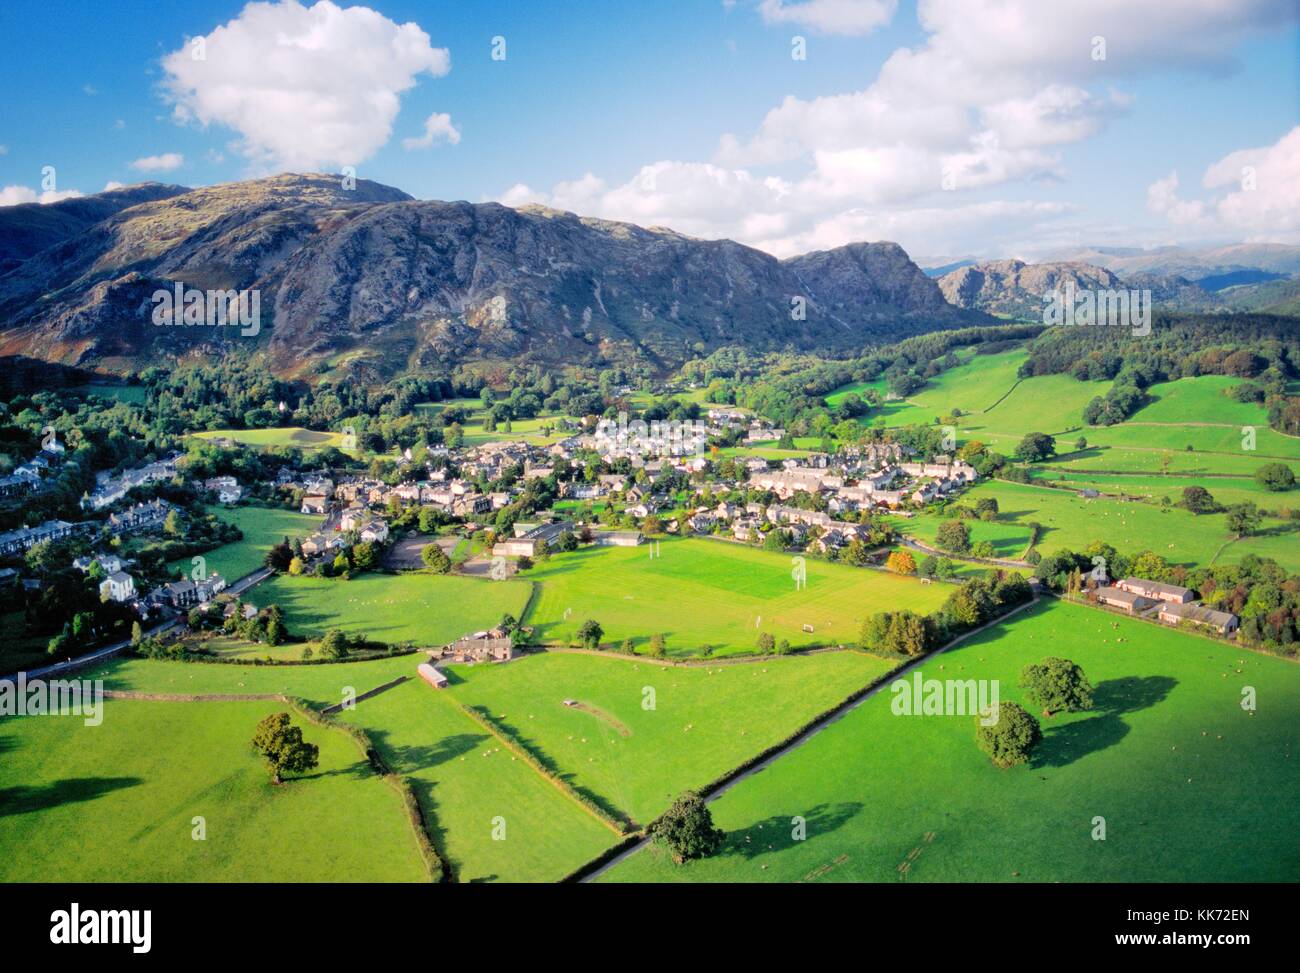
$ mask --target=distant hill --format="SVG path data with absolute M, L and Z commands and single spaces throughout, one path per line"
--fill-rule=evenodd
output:
M 1182 276 L 1194 282 L 1243 271 L 1262 271 L 1281 276 L 1300 275 L 1300 246 L 1267 243 L 1244 244 L 1198 249 L 1171 246 L 1149 249 L 1100 247 L 1080 248 L 1052 255 L 1052 259 L 1086 262 L 1104 267 L 1121 276 L 1140 273 Z
M 1268 287 L 1268 283 L 1241 285 L 1233 281 L 1275 280 L 1269 272 L 1253 271 L 1194 281 L 1180 275 L 1139 272 L 1120 275 L 1094 263 L 1064 262 L 1029 264 L 1016 260 L 982 262 L 957 269 L 938 279 L 945 297 L 956 306 L 1005 316 L 1041 320 L 1044 295 L 1072 283 L 1077 292 L 1086 289 L 1119 289 L 1149 291 L 1155 308 L 1202 313 L 1261 310 L 1288 315 L 1292 293 L 1282 286 L 1256 296 L 1254 289 Z M 1207 281 L 1217 286 L 1204 287 Z M 1278 279 L 1278 285 L 1290 282 Z
M 185 354 L 220 354 L 236 329 L 155 327 L 150 321 L 151 294 L 176 282 L 199 289 L 259 289 L 264 332 L 254 340 L 282 374 L 342 364 L 377 375 L 469 362 L 630 363 L 671 369 L 692 356 L 732 343 L 757 350 L 852 350 L 933 330 L 991 322 L 984 313 L 950 307 L 940 290 L 896 243 L 859 243 L 782 260 L 729 240 L 699 240 L 668 230 L 588 218 L 535 206 L 513 209 L 494 203 L 419 201 L 398 190 L 360 179 L 349 190 L 335 175 L 284 175 L 195 189 L 138 187 L 102 205 L 108 216 L 70 232 L 48 230 L 55 243 L 27 256 L 0 279 L 0 353 L 119 371 Z M 0 241 L 17 260 L 32 244 L 8 239 L 7 226 L 31 223 L 25 219 L 0 224 Z M 123 207 L 130 193 L 156 197 Z

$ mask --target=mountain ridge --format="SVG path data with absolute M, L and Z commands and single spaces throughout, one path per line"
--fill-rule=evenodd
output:
M 648 228 L 538 207 L 416 200 L 400 190 L 359 179 L 348 189 L 337 176 L 288 174 L 169 193 L 116 208 L 107 217 L 27 256 L 0 278 L 0 353 L 116 370 L 184 354 L 221 353 L 235 337 L 223 330 L 159 329 L 150 323 L 150 295 L 177 282 L 197 289 L 259 289 L 264 328 L 256 344 L 278 371 L 292 373 L 347 364 L 381 374 L 466 362 L 531 359 L 555 364 L 641 361 L 662 369 L 726 344 L 760 349 L 847 350 L 940 328 L 991 322 L 983 313 L 957 310 L 897 243 L 859 243 L 782 260 L 730 240 L 699 240 L 666 228 Z M 0 241 L 7 235 L 0 213 Z

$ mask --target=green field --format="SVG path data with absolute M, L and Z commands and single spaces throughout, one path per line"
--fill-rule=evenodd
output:
M 373 772 L 354 742 L 341 732 L 294 720 L 320 749 L 320 767 L 277 788 L 249 744 L 258 720 L 287 706 L 269 701 L 183 703 L 109 699 L 104 704 L 102 725 L 88 726 L 77 716 L 0 719 L 0 882 L 167 882 L 428 881 L 415 836 L 397 791 Z M 206 840 L 193 839 L 194 816 L 206 819 Z
M 693 655 L 706 643 L 722 654 L 753 650 L 758 634 L 765 631 L 796 646 L 856 643 L 864 617 L 882 610 L 908 608 L 924 614 L 942 605 L 950 589 L 872 570 L 806 559 L 806 587 L 796 591 L 790 555 L 771 553 L 720 540 L 693 538 L 660 541 L 655 558 L 650 545 L 627 548 L 587 548 L 553 557 L 526 573 L 542 587 L 526 621 L 535 626 L 538 639 L 565 644 L 575 641 L 578 627 L 589 617 L 601 624 L 607 644 L 631 638 L 641 651 L 653 633 L 663 632 L 670 655 Z
M 208 573 L 219 573 L 231 583 L 262 567 L 267 551 L 285 538 L 305 538 L 319 529 L 323 518 L 280 508 L 249 506 L 230 508 L 212 506 L 207 508 L 207 512 L 240 528 L 244 536 L 240 541 L 213 549 L 203 555 Z M 178 568 L 188 577 L 193 567 L 189 558 L 170 563 L 169 567 Z
M 970 520 L 972 540 L 991 539 L 1002 557 L 1018 547 L 1023 552 L 1029 536 L 1028 522 L 1038 522 L 1044 529 L 1036 546 L 1043 554 L 1062 548 L 1080 552 L 1095 540 L 1106 541 L 1127 554 L 1150 549 L 1172 563 L 1191 565 L 1211 565 L 1221 556 L 1232 562 L 1249 553 L 1272 557 L 1292 571 L 1300 567 L 1300 550 L 1295 543 L 1300 526 L 1294 522 L 1265 521 L 1264 534 L 1233 541 L 1223 513 L 1196 515 L 1175 506 L 1165 510 L 1153 503 L 1106 498 L 1082 499 L 1074 491 L 1000 481 L 982 481 L 963 494 L 962 503 L 972 505 L 983 497 L 993 497 L 999 502 L 999 519 L 990 525 Z M 941 519 L 929 513 L 896 524 L 902 532 L 932 544 Z
M 986 541 L 993 545 L 996 558 L 1018 560 L 1025 553 L 1033 532 L 1021 518 L 1008 516 L 995 521 L 966 520 L 972 546 Z M 901 534 L 933 548 L 937 548 L 936 534 L 944 519 L 934 514 L 923 514 L 912 518 L 890 517 L 889 521 Z M 918 560 L 925 556 L 922 552 L 912 551 L 913 557 Z
M 1021 667 L 1050 653 L 1079 662 L 1096 687 L 1094 711 L 1045 719 L 1044 738 L 1031 765 L 999 771 L 977 750 L 971 717 L 904 717 L 892 715 L 888 691 L 880 693 L 772 765 L 735 786 L 711 804 L 715 822 L 730 834 L 723 852 L 710 859 L 677 867 L 656 848 L 639 852 L 603 876 L 612 881 L 671 881 L 1291 882 L 1300 881 L 1300 847 L 1293 838 L 1300 824 L 1300 779 L 1294 721 L 1300 709 L 1300 665 L 1078 606 L 1053 603 L 1037 606 L 920 667 L 927 678 L 998 679 L 1001 699 L 1025 702 L 1016 684 Z M 1259 707 L 1252 717 L 1239 706 L 1243 685 L 1256 687 Z M 791 840 L 794 816 L 806 819 L 806 841 Z M 1092 840 L 1096 817 L 1105 818 L 1106 840 Z
M 411 783 L 431 825 L 435 846 L 447 857 L 459 882 L 494 881 L 556 881 L 616 842 L 618 835 L 509 751 L 455 705 L 447 691 L 436 691 L 415 678 L 392 690 L 361 703 L 345 717 L 366 729 L 389 765 Z M 504 839 L 493 838 L 494 817 L 504 819 Z M 415 660 L 407 658 L 406 669 L 413 674 Z
M 332 446 L 342 449 L 343 434 L 339 432 L 326 432 L 311 430 L 300 427 L 274 427 L 257 429 L 227 429 L 211 430 L 192 433 L 195 437 L 208 440 L 219 438 L 230 439 L 237 443 L 261 448 L 274 447 L 293 447 L 305 450 L 317 450 Z
M 314 638 L 333 628 L 391 643 L 409 641 L 423 647 L 441 645 L 472 632 L 495 627 L 507 612 L 519 619 L 528 601 L 531 585 L 521 580 L 496 581 L 415 572 L 392 575 L 368 572 L 349 579 L 277 576 L 250 590 L 244 598 L 260 608 L 275 603 L 282 608 L 289 631 L 296 636 Z
M 542 654 L 499 666 L 450 666 L 451 689 L 435 692 L 416 678 L 361 702 L 341 716 L 366 729 L 391 768 L 410 780 L 431 824 L 435 844 L 450 860 L 459 881 L 544 881 L 558 879 L 610 846 L 618 835 L 507 749 L 459 709 L 457 702 L 480 706 L 556 766 L 573 786 L 589 791 L 602 803 L 649 820 L 681 789 L 709 782 L 888 670 L 890 663 L 858 653 L 836 652 L 705 667 L 667 667 L 646 661 L 572 653 Z M 358 695 L 400 676 L 413 677 L 421 654 L 346 664 L 256 667 L 119 658 L 88 675 L 104 679 L 107 689 L 176 694 L 280 693 L 302 697 L 319 706 L 341 701 L 350 686 Z M 235 703 L 158 704 L 184 708 L 190 719 Z M 647 684 L 655 689 L 655 710 L 641 709 Z M 493 818 L 506 820 L 506 840 L 493 838 Z M 571 697 L 603 714 L 562 706 Z
M 469 420 L 462 424 L 464 446 L 474 446 L 496 441 L 521 441 L 539 445 L 548 445 L 561 440 L 570 434 L 557 426 L 562 416 L 557 414 L 511 420 L 511 432 L 505 432 L 500 423 L 495 431 L 489 432 L 483 429 L 485 411 L 479 398 L 464 398 L 416 404 L 415 409 L 425 417 L 432 417 L 449 407 L 458 407 L 469 412 Z M 548 435 L 543 432 L 543 426 L 556 426 L 555 431 Z
M 738 664 L 706 666 L 664 666 L 641 660 L 552 652 L 503 666 L 452 667 L 460 680 L 449 692 L 472 706 L 480 707 L 564 773 L 572 785 L 588 793 L 615 814 L 628 814 L 643 825 L 656 817 L 682 790 L 699 788 L 797 730 L 803 723 L 889 671 L 894 664 L 857 652 L 835 652 Z M 575 700 L 585 708 L 563 706 L 565 699 Z

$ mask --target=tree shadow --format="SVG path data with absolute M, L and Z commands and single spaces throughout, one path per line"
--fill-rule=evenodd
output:
M 1031 764 L 1035 768 L 1062 767 L 1092 753 L 1099 752 L 1121 742 L 1131 729 L 1121 717 L 1162 703 L 1177 684 L 1177 680 L 1167 676 L 1130 676 L 1101 682 L 1093 689 L 1094 707 L 1091 716 L 1046 728 L 1041 742 L 1035 750 Z
M 385 730 L 370 729 L 369 734 L 376 748 L 395 772 L 405 774 L 439 765 L 469 754 L 491 739 L 487 733 L 460 733 L 445 737 L 430 745 L 411 745 L 397 746 L 388 742 L 389 732 Z
M 1167 676 L 1128 676 L 1101 682 L 1093 690 L 1094 710 L 1118 716 L 1148 708 L 1164 701 L 1177 685 L 1177 680 Z
M 50 784 L 37 787 L 20 786 L 0 789 L 0 816 L 29 813 L 70 803 L 91 801 L 113 791 L 139 785 L 144 781 L 137 777 L 86 777 L 64 779 Z
M 797 841 L 793 836 L 795 814 L 770 816 L 745 828 L 730 832 L 720 855 L 737 855 L 751 860 L 770 851 L 779 851 L 792 845 Z M 835 831 L 857 815 L 865 806 L 859 802 L 841 802 L 836 804 L 819 804 L 800 815 L 804 820 L 804 832 L 808 839 Z
M 1086 755 L 1106 749 L 1120 742 L 1129 732 L 1129 727 L 1115 713 L 1101 713 L 1092 717 L 1048 728 L 1045 732 L 1041 743 L 1034 749 L 1031 766 L 1035 768 L 1063 767 Z

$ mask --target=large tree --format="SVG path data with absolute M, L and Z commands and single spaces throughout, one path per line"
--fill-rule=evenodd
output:
M 429 569 L 438 574 L 445 574 L 449 572 L 452 565 L 450 559 L 437 543 L 432 543 L 423 547 L 421 551 L 421 560 Z
M 1182 505 L 1188 510 L 1196 514 L 1209 513 L 1218 510 L 1218 504 L 1207 489 L 1198 485 L 1184 487 L 1182 495 Z
M 675 862 L 679 864 L 687 860 L 706 857 L 715 853 L 720 849 L 725 839 L 725 833 L 714 826 L 710 811 L 706 803 L 694 792 L 686 792 L 651 826 L 650 831 L 653 840 L 669 850 Z
M 968 525 L 962 521 L 953 519 L 945 521 L 939 525 L 936 535 L 936 542 L 939 547 L 957 553 L 966 553 L 970 547 L 970 531 Z
M 1007 768 L 1028 762 L 1033 749 L 1041 739 L 1041 729 L 1037 720 L 1015 702 L 1001 702 L 997 708 L 996 721 L 986 726 L 986 716 L 976 717 L 976 737 L 979 748 L 999 767 Z
M 1092 686 L 1080 666 L 1070 660 L 1057 657 L 1046 657 L 1039 663 L 1025 666 L 1021 674 L 1019 685 L 1026 690 L 1032 700 L 1043 708 L 1045 716 L 1049 717 L 1057 712 L 1078 712 L 1092 709 Z
M 289 773 L 300 774 L 318 765 L 318 746 L 303 741 L 302 730 L 291 723 L 289 714 L 284 711 L 266 716 L 257 726 L 252 745 L 264 758 L 272 774 L 274 783 L 281 783 L 284 775 Z
M 1014 458 L 1027 463 L 1038 462 L 1049 458 L 1056 453 L 1056 444 L 1054 438 L 1044 433 L 1038 432 L 1031 432 L 1025 435 L 1014 451 Z
M 1258 468 L 1255 474 L 1255 481 L 1269 491 L 1279 492 L 1293 489 L 1296 483 L 1296 476 L 1290 467 L 1283 463 L 1273 461 Z
M 591 650 L 599 649 L 600 643 L 604 633 L 601 625 L 593 619 L 588 619 L 582 623 L 577 632 L 578 638 L 584 648 Z
M 1255 503 L 1245 502 L 1228 507 L 1226 514 L 1227 527 L 1239 538 L 1246 536 L 1254 532 L 1260 525 L 1262 519 Z

